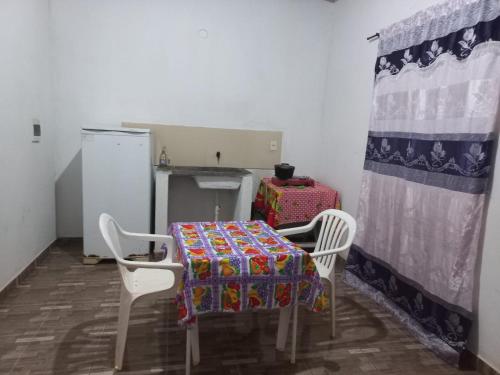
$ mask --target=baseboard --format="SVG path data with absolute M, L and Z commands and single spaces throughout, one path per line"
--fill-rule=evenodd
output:
M 500 373 L 492 367 L 480 357 L 473 353 L 468 350 L 466 350 L 461 356 L 459 367 L 463 370 L 474 370 L 483 375 L 500 375 Z
M 478 366 L 478 370 L 481 374 L 494 375 L 500 375 L 500 369 L 496 368 L 492 366 L 482 358 L 479 356 L 477 356 Z
M 29 274 L 34 270 L 39 262 L 47 255 L 50 250 L 55 244 L 57 240 L 53 240 L 45 249 L 38 253 L 30 263 L 20 271 L 17 275 L 12 278 L 10 282 L 6 283 L 8 284 L 0 290 L 0 299 L 3 299 L 6 294 L 12 289 L 18 286 L 26 277 Z

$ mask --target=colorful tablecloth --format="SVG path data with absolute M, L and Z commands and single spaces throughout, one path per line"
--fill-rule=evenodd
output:
M 316 182 L 314 187 L 306 186 L 302 187 L 292 186 L 288 186 L 278 187 L 271 182 L 271 178 L 262 178 L 255 201 L 255 208 L 262 212 L 266 216 L 268 224 L 275 228 L 280 225 L 295 223 L 301 223 L 308 222 L 319 213 L 327 209 L 334 208 L 341 209 L 340 198 L 338 192 L 325 185 Z
M 180 323 L 190 323 L 198 315 L 211 312 L 238 312 L 246 310 L 281 308 L 292 305 L 297 302 L 305 304 L 314 311 L 322 311 L 329 303 L 312 257 L 302 249 L 277 233 L 263 221 L 236 221 L 227 222 L 173 223 L 169 230 L 177 242 L 178 255 L 185 267 L 184 276 L 178 291 L 177 300 Z

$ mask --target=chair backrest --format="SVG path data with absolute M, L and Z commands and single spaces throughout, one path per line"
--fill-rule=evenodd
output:
M 344 211 L 333 209 L 328 209 L 317 215 L 312 221 L 316 222 L 321 219 L 321 229 L 314 249 L 314 253 L 322 252 L 323 251 L 344 248 L 348 250 L 353 241 L 356 229 L 356 221 L 352 216 Z M 328 268 L 333 268 L 335 264 L 336 254 L 317 258 L 316 261 Z
M 105 241 L 109 248 L 112 252 L 117 262 L 123 261 L 123 252 L 121 247 L 120 238 L 124 236 L 123 230 L 113 217 L 106 213 L 102 213 L 99 218 L 99 225 L 101 233 Z

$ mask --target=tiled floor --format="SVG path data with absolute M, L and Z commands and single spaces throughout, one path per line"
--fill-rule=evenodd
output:
M 385 312 L 368 299 L 339 282 L 337 306 L 337 339 L 329 339 L 328 314 L 317 314 L 300 309 L 299 338 L 297 364 L 291 366 L 287 353 L 279 353 L 274 349 L 278 312 L 268 312 L 218 315 L 200 318 L 200 336 L 201 364 L 193 369 L 193 374 L 298 374 L 303 375 L 332 374 L 456 374 L 461 372 L 445 364 L 424 348 Z M 95 266 L 81 265 L 81 243 L 73 241 L 59 243 L 24 282 L 0 300 L 0 374 L 112 374 L 120 284 L 116 264 L 102 263 Z M 133 310 L 125 359 L 123 374 L 184 373 L 185 334 L 177 325 L 175 306 L 157 294 L 138 301 Z

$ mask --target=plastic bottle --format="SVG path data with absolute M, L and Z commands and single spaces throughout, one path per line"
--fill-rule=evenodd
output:
M 166 152 L 166 146 L 162 147 L 162 150 L 160 154 L 159 163 L 160 166 L 167 166 L 168 164 L 168 160 Z

